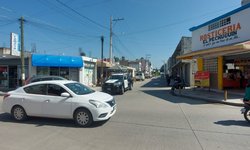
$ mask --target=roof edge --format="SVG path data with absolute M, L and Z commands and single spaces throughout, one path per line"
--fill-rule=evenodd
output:
M 196 26 L 193 27 L 189 29 L 191 32 L 205 26 L 217 21 L 224 18 L 232 15 L 236 13 L 244 10 L 250 7 L 250 3 L 248 4 L 247 4 L 231 11 L 225 14 L 215 18 L 200 25 Z

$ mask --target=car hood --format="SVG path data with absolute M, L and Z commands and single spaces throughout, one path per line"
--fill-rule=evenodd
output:
M 89 94 L 88 93 L 88 98 L 92 100 L 96 100 L 101 102 L 105 102 L 109 101 L 113 99 L 113 96 L 110 95 L 106 93 L 97 91 L 96 92 Z
M 110 79 L 105 82 L 106 83 L 114 83 L 118 81 L 118 79 Z

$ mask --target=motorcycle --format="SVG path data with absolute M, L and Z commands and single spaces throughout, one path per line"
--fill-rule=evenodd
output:
M 244 116 L 245 120 L 249 122 L 250 124 L 250 101 L 243 101 L 244 103 L 244 108 L 241 109 L 241 113 L 245 115 Z

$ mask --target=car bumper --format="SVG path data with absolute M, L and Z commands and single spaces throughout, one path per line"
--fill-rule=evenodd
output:
M 111 117 L 116 113 L 116 110 L 117 108 L 115 104 L 113 107 L 104 108 L 98 109 L 93 112 L 92 113 L 93 121 L 100 121 L 107 120 Z
M 108 93 L 120 93 L 121 91 L 121 86 L 104 86 L 103 88 L 102 86 L 102 91 Z

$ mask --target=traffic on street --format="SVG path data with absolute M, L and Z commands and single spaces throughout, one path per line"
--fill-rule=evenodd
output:
M 115 149 L 123 150 L 132 149 L 164 149 L 178 150 L 183 149 L 187 150 L 224 149 L 231 149 L 244 150 L 250 148 L 249 141 L 247 140 L 250 136 L 250 125 L 244 119 L 240 111 L 241 107 L 227 105 L 215 103 L 211 103 L 201 100 L 179 97 L 181 96 L 174 96 L 170 94 L 171 87 L 166 86 L 166 82 L 164 78 L 157 77 L 134 83 L 133 90 L 128 91 L 122 95 L 118 94 L 114 95 L 117 105 L 117 109 L 116 114 L 107 121 L 95 122 L 92 126 L 84 128 L 80 128 L 75 125 L 72 120 L 62 119 L 55 119 L 35 117 L 31 117 L 27 120 L 22 122 L 17 122 L 8 114 L 3 112 L 2 107 L 0 110 L 0 133 L 1 137 L 0 144 L 0 149 L 5 150 L 20 150 L 34 149 L 38 150 L 43 149 L 67 149 L 71 150 L 80 149 L 102 149 L 106 150 Z

